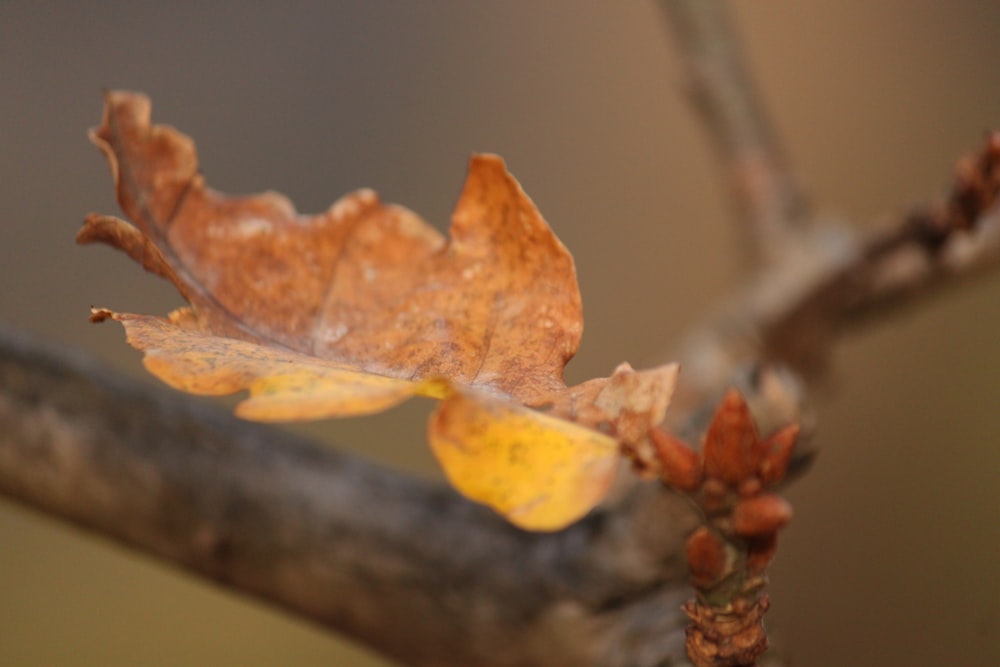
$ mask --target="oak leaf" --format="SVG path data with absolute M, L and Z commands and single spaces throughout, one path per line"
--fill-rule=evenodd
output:
M 348 194 L 317 216 L 300 215 L 286 198 L 274 192 L 228 197 L 204 185 L 192 140 L 169 126 L 151 125 L 149 98 L 133 92 L 107 93 L 103 121 L 90 135 L 109 161 L 119 203 L 129 220 L 91 214 L 78 234 L 78 242 L 105 242 L 122 250 L 148 270 L 172 282 L 190 305 L 164 318 L 94 309 L 93 320 L 112 318 L 124 324 L 129 344 L 145 352 L 145 367 L 173 387 L 200 394 L 250 393 L 235 409 L 243 417 L 260 420 L 289 420 L 349 416 L 381 411 L 416 394 L 444 399 L 429 424 L 429 439 L 446 473 L 459 490 L 528 529 L 557 529 L 577 519 L 599 502 L 609 485 L 621 445 L 635 446 L 662 416 L 674 387 L 676 365 L 638 372 L 624 365 L 612 376 L 567 389 L 562 371 L 577 349 L 582 331 L 582 307 L 572 258 L 498 156 L 474 155 L 446 238 L 406 208 L 381 202 L 371 189 Z

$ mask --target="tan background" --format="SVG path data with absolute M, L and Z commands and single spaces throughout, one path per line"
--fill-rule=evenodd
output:
M 321 209 L 342 192 L 366 185 L 444 225 L 471 151 L 499 152 L 576 257 L 587 311 L 587 332 L 570 380 L 605 374 L 623 358 L 638 365 L 660 360 L 686 324 L 707 313 L 737 276 L 734 241 L 705 140 L 679 94 L 678 66 L 659 12 L 652 2 L 251 2 L 179 3 L 4 1 L 0 12 L 0 321 L 89 353 L 139 376 L 138 355 L 126 348 L 116 327 L 86 324 L 89 304 L 160 314 L 178 303 L 171 289 L 109 249 L 74 247 L 72 237 L 85 212 L 115 213 L 106 166 L 83 132 L 99 120 L 101 87 L 136 88 L 154 96 L 154 116 L 195 136 L 210 183 L 231 193 L 273 188 L 289 194 L 305 212 Z M 800 666 L 1000 665 L 1000 277 L 991 277 L 846 343 L 837 356 L 839 373 L 820 405 L 820 459 L 791 492 L 797 514 L 774 569 L 772 628 Z M 946 183 L 952 161 L 1000 120 L 1000 4 L 897 0 L 810 3 L 770 0 L 736 7 L 754 64 L 791 154 L 820 207 L 867 224 L 927 197 Z M 286 616 L 212 588 L 9 503 L 0 504 L 0 665 L 382 665 L 379 659 Z M 435 475 L 421 440 L 425 407 L 417 404 L 378 418 L 310 426 L 307 430 L 396 465 Z

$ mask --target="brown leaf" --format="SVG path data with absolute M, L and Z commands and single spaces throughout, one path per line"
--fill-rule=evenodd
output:
M 674 390 L 679 370 L 678 364 L 672 363 L 636 372 L 628 363 L 621 363 L 610 377 L 593 379 L 568 389 L 557 392 L 540 401 L 548 406 L 549 414 L 597 429 L 608 428 L 622 442 L 631 446 L 645 441 L 649 428 L 662 422 Z
M 578 348 L 582 327 L 582 311 L 572 258 L 496 155 L 473 156 L 447 240 L 408 209 L 381 203 L 370 189 L 345 196 L 323 214 L 301 217 L 287 199 L 275 193 L 230 198 L 206 187 L 199 173 L 193 141 L 169 127 L 150 125 L 150 100 L 136 93 L 109 92 L 103 122 L 90 136 L 109 159 L 121 207 L 148 241 L 143 241 L 126 222 L 92 216 L 87 220 L 78 240 L 109 242 L 174 283 L 192 305 L 203 331 L 276 346 L 408 381 L 438 376 L 500 392 L 526 403 L 563 388 L 562 369 Z
M 94 320 L 113 318 L 125 326 L 129 343 L 145 352 L 145 367 L 172 386 L 194 393 L 219 394 L 248 390 L 251 395 L 236 407 L 239 415 L 258 420 L 291 420 L 378 412 L 417 393 L 445 400 L 430 424 L 435 451 L 459 489 L 530 529 L 556 529 L 577 518 L 599 501 L 610 483 L 619 445 L 652 451 L 646 432 L 662 419 L 676 379 L 675 364 L 638 372 L 623 364 L 613 376 L 566 388 L 562 369 L 577 349 L 582 331 L 582 312 L 573 259 L 497 156 L 473 156 L 447 239 L 406 208 L 381 203 L 371 190 L 359 190 L 340 199 L 324 214 L 301 216 L 287 199 L 274 192 L 231 198 L 208 188 L 200 175 L 193 141 L 170 127 L 150 124 L 150 101 L 139 93 L 108 93 L 103 120 L 90 136 L 110 162 L 118 200 L 131 222 L 105 216 L 89 215 L 77 238 L 82 243 L 100 241 L 119 248 L 150 271 L 173 282 L 191 305 L 163 318 L 95 310 Z
M 451 390 L 437 381 L 412 382 L 369 373 L 285 349 L 265 347 L 251 342 L 215 336 L 199 331 L 187 308 L 176 311 L 167 319 L 151 316 L 115 313 L 96 308 L 91 317 L 96 321 L 112 318 L 124 324 L 129 344 L 145 351 L 144 364 L 149 371 L 174 388 L 201 395 L 225 395 L 246 389 L 251 396 L 239 404 L 235 410 L 241 417 L 263 421 L 281 421 L 353 416 L 380 412 L 417 394 L 441 398 Z

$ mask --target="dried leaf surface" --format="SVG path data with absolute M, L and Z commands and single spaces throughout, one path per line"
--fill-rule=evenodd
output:
M 103 242 L 118 247 L 150 271 L 173 282 L 191 305 L 164 318 L 96 310 L 94 320 L 112 318 L 124 324 L 130 344 L 145 352 L 145 367 L 172 386 L 194 393 L 217 394 L 248 390 L 250 395 L 236 409 L 241 416 L 263 420 L 289 420 L 377 413 L 417 393 L 445 400 L 431 423 L 431 441 L 448 475 L 460 490 L 528 528 L 555 529 L 585 513 L 604 493 L 619 443 L 634 445 L 662 416 L 673 389 L 676 366 L 637 372 L 625 365 L 612 376 L 567 389 L 562 369 L 576 351 L 582 331 L 582 312 L 573 259 L 497 156 L 475 155 L 453 215 L 448 239 L 404 207 L 382 203 L 370 189 L 351 193 L 317 216 L 300 215 L 286 198 L 274 192 L 236 198 L 208 189 L 200 173 L 193 141 L 169 126 L 150 124 L 150 101 L 140 93 L 109 92 L 102 121 L 90 136 L 109 160 L 119 202 L 128 219 L 89 215 L 77 238 L 81 242 Z M 547 414 L 523 406 L 546 407 Z
M 607 494 L 620 462 L 618 440 L 594 430 L 520 406 L 487 397 L 477 397 L 456 393 L 443 401 L 430 420 L 428 432 L 431 446 L 453 486 L 467 496 L 489 505 L 521 527 L 532 530 L 551 530 L 560 528 L 583 516 Z
M 284 421 L 361 415 L 380 412 L 417 394 L 440 397 L 448 391 L 436 381 L 413 382 L 364 372 L 289 350 L 268 347 L 242 340 L 214 336 L 185 325 L 186 310 L 177 311 L 168 319 L 152 316 L 114 313 L 97 309 L 92 316 L 95 321 L 112 318 L 125 325 L 128 343 L 145 352 L 144 365 L 152 373 L 174 388 L 200 395 L 228 395 L 246 388 L 251 396 L 238 404 L 236 411 L 241 417 L 262 421 Z
M 489 388 L 527 402 L 563 388 L 562 369 L 577 349 L 582 329 L 582 311 L 572 258 L 497 156 L 482 155 L 471 158 L 469 173 L 453 217 L 450 241 L 406 208 L 381 203 L 373 191 L 363 189 L 342 198 L 321 215 L 301 216 L 287 199 L 276 193 L 230 198 L 208 188 L 200 175 L 193 141 L 168 126 L 151 125 L 149 99 L 130 93 L 109 93 L 102 125 L 90 134 L 110 162 L 120 206 L 147 241 L 139 238 L 127 222 L 89 217 L 79 237 L 85 241 L 99 240 L 118 246 L 149 269 L 171 280 L 193 306 L 201 328 L 212 333 L 282 347 L 383 375 L 414 381 L 438 375 L 468 385 Z

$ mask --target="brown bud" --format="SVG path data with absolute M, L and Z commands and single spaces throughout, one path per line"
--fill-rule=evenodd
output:
M 705 437 L 703 450 L 705 474 L 734 486 L 756 474 L 764 450 L 760 441 L 746 401 L 737 389 L 729 389 L 725 395 L 710 424 Z
M 731 566 L 730 560 L 727 556 L 727 547 L 721 538 L 705 526 L 701 526 L 693 532 L 686 542 L 685 549 L 691 575 L 692 584 L 697 588 L 702 589 L 709 586 L 727 574 Z
M 764 486 L 771 486 L 782 480 L 787 472 L 792 455 L 800 430 L 799 424 L 791 424 L 778 431 L 765 441 L 764 445 L 765 453 L 759 467 L 759 475 Z
M 665 483 L 679 490 L 686 491 L 693 491 L 699 487 L 702 477 L 702 469 L 700 455 L 680 439 L 657 427 L 653 427 L 648 434 L 650 440 L 655 448 L 657 456 L 662 468 L 662 477 Z
M 732 500 L 729 488 L 722 482 L 716 479 L 709 478 L 704 481 L 701 488 L 701 494 L 698 500 L 701 507 L 707 514 L 711 516 L 724 513 L 728 515 Z
M 736 534 L 745 537 L 760 537 L 775 533 L 792 519 L 792 509 L 789 503 L 776 494 L 766 493 L 753 498 L 742 500 L 737 503 L 732 514 L 733 529 Z
M 763 489 L 762 483 L 759 477 L 752 477 L 741 482 L 738 487 L 737 491 L 740 497 L 745 498 L 751 498 L 761 493 Z

